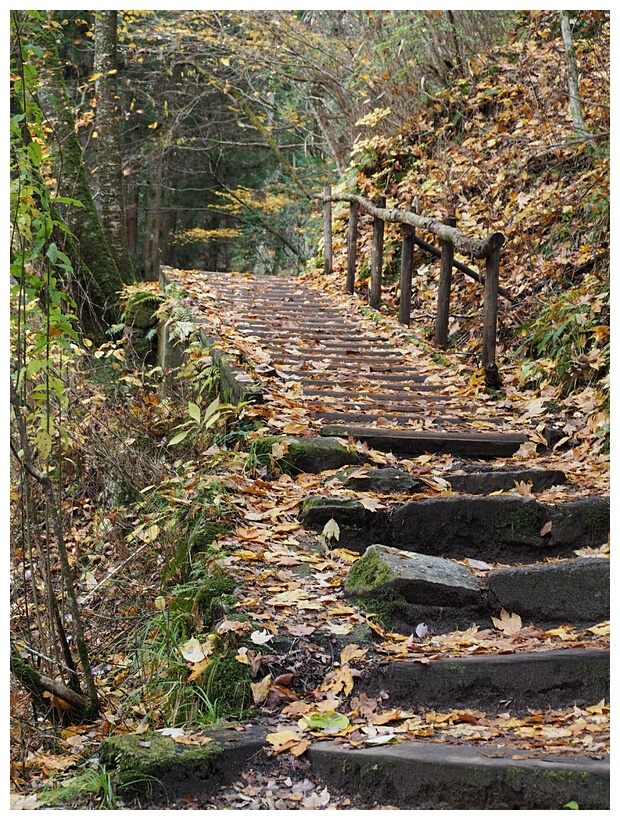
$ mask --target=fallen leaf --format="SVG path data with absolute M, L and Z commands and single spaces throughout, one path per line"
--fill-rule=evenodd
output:
M 542 528 L 540 532 L 540 536 L 544 536 L 550 532 L 551 532 L 553 526 L 553 522 L 552 521 L 548 521 Z
M 251 633 L 250 639 L 251 637 L 252 642 L 258 645 L 262 645 L 267 643 L 273 639 L 274 635 L 266 630 L 256 630 Z
M 509 614 L 503 607 L 500 612 L 500 618 L 492 617 L 491 619 L 495 626 L 507 635 L 514 635 L 522 629 L 522 619 L 516 613 Z
M 272 677 L 269 673 L 263 680 L 257 683 L 250 683 L 254 704 L 258 705 L 264 702 L 268 695 L 271 685 Z
M 324 527 L 322 532 L 323 538 L 330 539 L 334 538 L 337 542 L 339 540 L 340 530 L 339 526 L 333 517 L 328 520 Z

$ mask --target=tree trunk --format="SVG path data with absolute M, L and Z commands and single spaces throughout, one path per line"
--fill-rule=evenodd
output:
M 53 129 L 54 138 L 51 143 L 52 156 L 59 187 L 59 194 L 79 201 L 82 207 L 71 204 L 62 207 L 65 220 L 77 241 L 79 253 L 92 277 L 85 276 L 82 284 L 86 293 L 85 301 L 91 300 L 105 324 L 112 323 L 117 319 L 119 293 L 124 285 L 111 253 L 92 197 L 81 149 L 75 130 L 73 117 L 52 28 L 41 28 L 34 36 L 44 53 L 40 74 L 41 84 L 39 99 L 46 120 Z
M 162 196 L 163 150 L 158 142 L 148 158 L 148 168 L 146 204 L 145 248 L 144 253 L 144 280 L 149 281 L 157 281 L 159 277 L 160 266 L 161 262 L 160 255 L 160 243 Z
M 585 140 L 592 140 L 592 137 L 587 130 L 583 118 L 579 93 L 579 82 L 576 55 L 573 43 L 569 12 L 565 10 L 560 12 L 561 20 L 561 30 L 565 48 L 569 91 L 569 102 L 571 117 L 573 121 L 577 134 Z
M 117 11 L 100 11 L 95 14 L 95 73 L 99 74 L 96 85 L 98 99 L 96 112 L 97 156 L 99 191 L 99 214 L 110 249 L 122 279 L 127 283 L 134 281 L 133 263 L 129 253 L 125 217 L 121 152 L 118 115 L 117 50 Z

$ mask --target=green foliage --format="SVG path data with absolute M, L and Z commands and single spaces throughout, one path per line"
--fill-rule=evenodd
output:
M 561 292 L 544 306 L 534 319 L 522 326 L 519 333 L 524 340 L 517 355 L 528 357 L 521 366 L 522 381 L 538 383 L 544 379 L 563 386 L 565 393 L 595 383 L 609 392 L 610 340 L 609 313 L 609 283 L 607 279 L 592 275 L 585 278 L 581 285 Z
M 161 783 L 150 775 L 139 773 L 124 777 L 114 770 L 110 770 L 104 765 L 94 765 L 83 769 L 71 779 L 54 788 L 46 788 L 39 796 L 39 801 L 42 805 L 63 807 L 69 810 L 74 803 L 76 808 L 81 809 L 86 800 L 89 808 L 94 808 L 98 810 L 117 810 L 123 807 L 123 801 L 119 799 L 117 793 L 119 789 L 133 791 L 148 789 L 156 782 Z

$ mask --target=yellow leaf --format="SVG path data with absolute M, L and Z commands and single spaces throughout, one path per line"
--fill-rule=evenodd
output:
M 610 621 L 606 621 L 598 624 L 587 629 L 586 631 L 596 635 L 604 636 L 610 634 Z
M 158 122 L 155 122 L 148 125 L 148 128 L 152 130 L 157 129 L 158 125 Z
M 349 623 L 340 624 L 336 624 L 326 621 L 327 625 L 331 633 L 337 635 L 345 635 L 350 633 L 354 628 L 353 624 Z
M 192 671 L 188 678 L 188 682 L 197 682 L 199 681 L 210 662 L 208 658 L 204 658 L 204 659 L 198 662 L 193 665 Z
M 266 735 L 266 741 L 273 746 L 276 752 L 278 753 L 295 744 L 302 740 L 294 730 L 283 730 L 278 732 L 272 733 Z
M 251 683 L 250 687 L 252 691 L 254 705 L 258 705 L 265 701 L 270 689 L 272 678 L 271 674 L 268 674 L 263 680 L 257 683 Z
M 344 666 L 353 660 L 360 660 L 365 656 L 368 650 L 368 647 L 361 649 L 360 650 L 356 644 L 350 644 L 345 646 L 341 652 L 340 659 L 341 665 Z
M 52 447 L 52 438 L 46 430 L 39 428 L 36 434 L 36 442 L 39 455 L 42 460 L 46 460 L 50 454 Z

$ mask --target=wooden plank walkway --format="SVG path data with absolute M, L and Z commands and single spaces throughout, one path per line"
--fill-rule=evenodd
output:
M 299 400 L 320 426 L 321 436 L 352 436 L 377 449 L 385 449 L 401 454 L 420 454 L 426 452 L 444 452 L 479 458 L 506 457 L 513 455 L 527 437 L 521 432 L 515 432 L 504 415 L 495 415 L 488 400 L 477 400 L 453 384 L 446 369 L 432 362 L 428 354 L 399 348 L 394 341 L 368 329 L 354 303 L 335 305 L 327 294 L 321 293 L 292 278 L 259 275 L 173 271 L 188 298 L 192 311 L 208 318 L 216 314 L 218 334 L 237 352 L 238 360 L 245 358 L 254 368 L 255 377 L 283 389 L 293 381 L 301 386 Z M 468 387 L 464 376 L 461 387 Z

